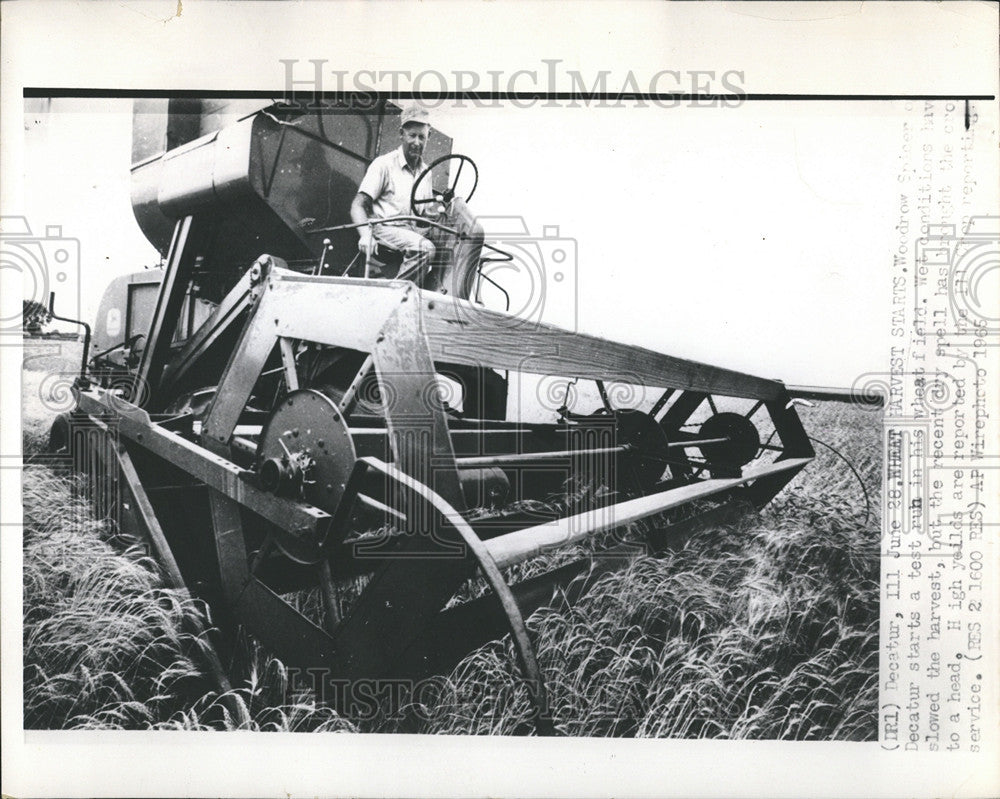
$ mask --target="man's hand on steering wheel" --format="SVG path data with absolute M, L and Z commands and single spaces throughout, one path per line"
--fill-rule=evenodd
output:
M 414 183 L 411 191 L 410 204 L 411 212 L 415 215 L 427 215 L 422 207 L 434 203 L 442 204 L 447 212 L 450 208 L 451 202 L 455 198 L 459 179 L 466 161 L 471 165 L 474 175 L 473 185 L 464 198 L 465 203 L 471 199 L 478 185 L 478 169 L 474 161 L 467 156 L 459 154 L 453 154 L 441 157 L 432 162 L 420 175 Z M 459 164 L 450 186 L 443 191 L 431 188 L 432 197 L 417 200 L 418 190 L 421 184 L 438 166 L 452 160 L 457 160 Z

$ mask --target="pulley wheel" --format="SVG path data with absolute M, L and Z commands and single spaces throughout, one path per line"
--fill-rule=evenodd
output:
M 619 475 L 623 476 L 632 473 L 642 489 L 649 489 L 659 481 L 666 469 L 669 450 L 667 446 L 668 440 L 663 429 L 651 415 L 635 409 L 614 410 L 614 414 L 617 424 L 617 443 L 626 445 L 630 448 L 620 457 Z
M 349 430 L 334 401 L 319 391 L 312 389 L 300 389 L 287 394 L 265 424 L 258 443 L 256 469 L 264 488 L 278 494 L 300 499 L 330 513 L 336 509 L 356 460 L 356 453 Z
M 720 476 L 740 476 L 742 466 L 750 462 L 756 457 L 760 447 L 760 436 L 754 424 L 744 416 L 737 413 L 722 412 L 712 416 L 702 424 L 697 435 L 699 439 L 725 438 L 722 442 L 700 445 L 702 454 L 714 474 Z
M 618 409 L 609 413 L 603 408 L 585 417 L 575 417 L 581 433 L 602 431 L 596 442 L 592 437 L 578 438 L 571 446 L 578 448 L 613 446 L 626 448 L 615 456 L 616 485 L 612 489 L 629 493 L 636 489 L 643 492 L 653 487 L 666 472 L 669 454 L 668 440 L 663 429 L 652 416 L 636 409 Z

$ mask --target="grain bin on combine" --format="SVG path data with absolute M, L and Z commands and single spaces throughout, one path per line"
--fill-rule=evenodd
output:
M 126 531 L 150 539 L 169 579 L 209 602 L 219 624 L 241 624 L 287 664 L 321 671 L 331 683 L 443 673 L 474 648 L 510 632 L 536 706 L 545 708 L 544 682 L 524 620 L 570 582 L 572 598 L 604 571 L 622 566 L 639 551 L 661 552 L 674 535 L 767 504 L 815 456 L 786 385 L 560 328 L 480 303 L 479 276 L 462 298 L 405 281 L 369 279 L 359 261 L 348 208 L 369 162 L 394 146 L 399 109 L 384 101 L 369 109 L 333 108 L 309 110 L 198 100 L 136 101 L 133 156 L 133 208 L 140 227 L 164 257 L 164 266 L 115 279 L 99 308 L 74 410 L 56 420 L 51 443 L 98 484 L 97 501 Z M 594 385 L 594 407 L 576 413 L 563 405 L 542 421 L 525 421 L 507 407 L 513 384 L 538 379 Z M 434 129 L 428 145 L 428 162 L 451 154 L 451 139 Z M 448 192 L 447 158 L 427 178 Z M 532 559 L 531 576 L 511 583 L 511 567 Z M 301 611 L 303 591 L 320 599 L 310 612 Z M 571 546 L 575 558 L 536 557 Z M 489 590 L 462 590 L 472 580 L 483 580 Z M 497 246 L 490 258 L 509 257 Z

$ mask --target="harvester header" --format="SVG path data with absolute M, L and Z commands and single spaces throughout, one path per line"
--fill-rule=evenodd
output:
M 783 383 L 558 328 L 485 305 L 479 297 L 492 254 L 465 297 L 405 280 L 371 279 L 358 249 L 349 207 L 369 162 L 393 147 L 399 109 L 387 102 L 367 111 L 229 107 L 205 102 L 190 108 L 176 102 L 156 115 L 150 103 L 137 103 L 133 204 L 141 228 L 164 255 L 164 266 L 113 280 L 101 304 L 75 410 L 56 420 L 50 444 L 100 480 L 99 510 L 153 543 L 171 581 L 208 601 L 221 626 L 241 624 L 288 664 L 322 670 L 331 682 L 439 674 L 482 643 L 510 633 L 538 708 L 545 708 L 544 682 L 524 620 L 562 588 L 564 598 L 578 595 L 602 572 L 623 565 L 638 552 L 659 552 L 695 526 L 722 521 L 768 503 L 815 455 Z M 593 408 L 554 407 L 545 421 L 525 421 L 512 411 L 511 393 L 544 378 L 593 385 Z M 451 154 L 451 139 L 433 130 L 428 161 Z M 443 169 L 429 178 L 445 199 L 453 187 Z M 526 579 L 514 566 L 534 561 Z

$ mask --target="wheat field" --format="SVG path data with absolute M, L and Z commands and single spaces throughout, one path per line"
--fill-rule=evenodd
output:
M 799 411 L 809 434 L 847 456 L 871 495 L 870 513 L 857 478 L 843 460 L 821 445 L 816 460 L 759 515 L 699 532 L 662 558 L 638 557 L 626 570 L 601 578 L 576 605 L 544 608 L 527 620 L 546 681 L 556 730 L 563 735 L 741 739 L 876 740 L 878 661 L 881 416 L 869 408 L 828 403 Z M 94 518 L 74 478 L 41 455 L 51 418 L 71 400 L 64 375 L 71 373 L 79 351 L 72 345 L 26 342 L 23 376 L 24 726 L 29 729 L 140 729 L 531 734 L 532 707 L 508 636 L 482 647 L 395 710 L 340 716 L 294 678 L 293 672 L 243 634 L 226 660 L 232 687 L 220 689 L 206 672 L 204 655 L 211 621 L 206 606 L 164 586 L 156 565 L 139 543 L 124 539 L 109 521 Z

